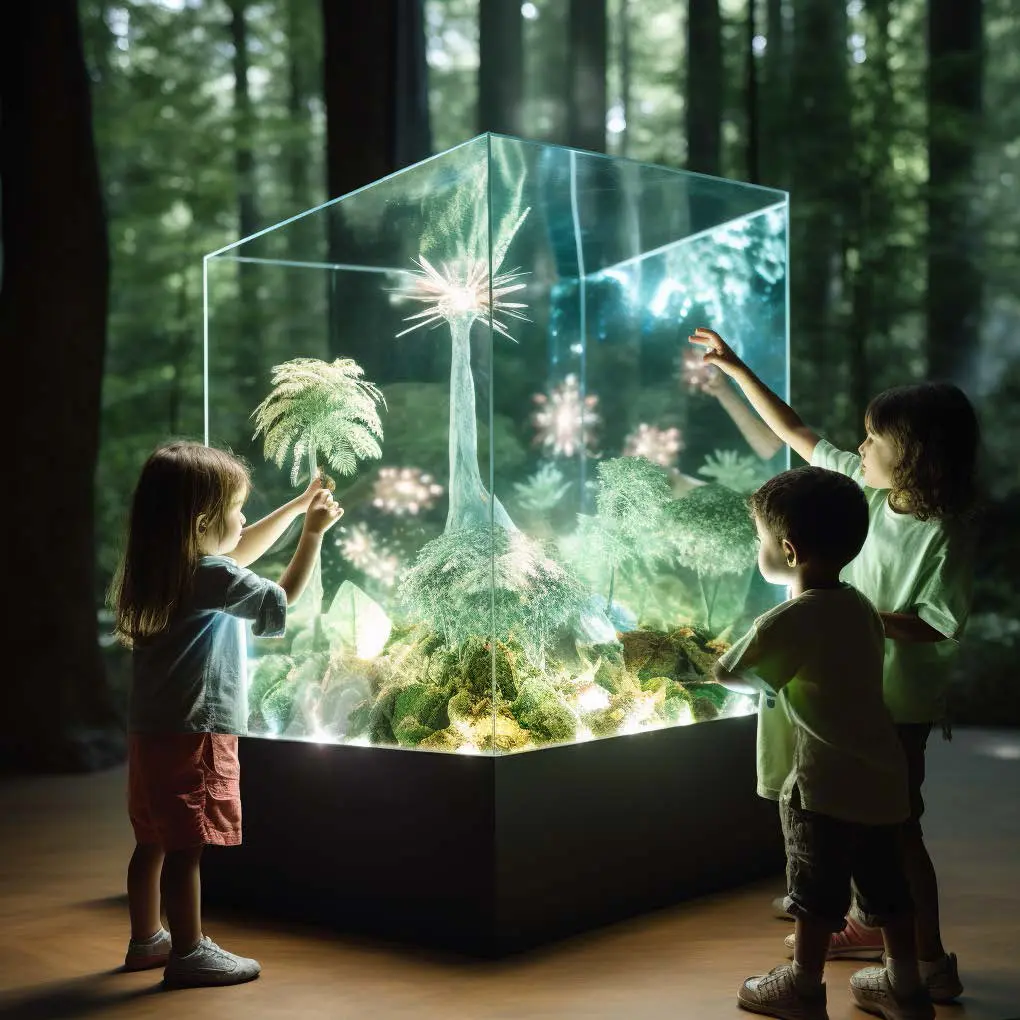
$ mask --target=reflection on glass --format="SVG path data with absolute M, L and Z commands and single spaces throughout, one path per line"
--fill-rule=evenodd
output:
M 719 651 L 778 596 L 757 578 L 754 534 L 745 495 L 785 463 L 728 381 L 707 368 L 685 338 L 699 323 L 717 327 L 772 389 L 785 395 L 787 374 L 786 197 L 780 192 L 488 134 L 206 257 L 208 438 L 245 454 L 253 465 L 255 513 L 320 469 L 329 476 L 346 516 L 327 537 L 318 578 L 290 615 L 285 639 L 253 641 L 249 654 L 249 728 L 252 735 L 478 754 L 513 752 L 749 713 L 753 703 L 706 681 Z M 239 271 L 257 275 L 258 309 L 240 309 Z

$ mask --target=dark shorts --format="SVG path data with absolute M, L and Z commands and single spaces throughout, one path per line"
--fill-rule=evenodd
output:
M 867 825 L 844 821 L 802 809 L 795 788 L 792 803 L 781 802 L 780 809 L 787 859 L 787 886 L 786 909 L 794 916 L 804 916 L 823 920 L 834 933 L 844 929 L 851 898 L 851 881 L 856 891 L 857 908 L 865 925 L 879 927 L 913 909 L 901 851 L 901 825 Z
M 918 824 L 925 809 L 921 789 L 925 779 L 925 755 L 927 742 L 932 728 L 932 723 L 897 724 L 897 731 L 906 756 L 910 810 L 909 824 Z

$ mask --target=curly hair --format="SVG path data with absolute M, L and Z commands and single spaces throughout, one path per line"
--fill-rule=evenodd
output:
M 246 465 L 234 455 L 196 442 L 175 441 L 156 448 L 144 465 L 132 499 L 125 552 L 109 593 L 109 600 L 114 609 L 117 637 L 128 647 L 165 631 L 182 600 L 190 591 L 200 556 L 196 522 L 200 514 L 206 514 L 211 529 L 219 530 L 233 498 L 247 493 L 251 483 Z
M 778 542 L 790 541 L 803 558 L 817 558 L 840 568 L 856 557 L 863 545 L 868 533 L 869 517 L 867 500 L 858 484 L 846 475 L 814 466 L 806 466 L 782 472 L 767 481 L 749 497 L 751 513 Z
M 906 510 L 919 520 L 962 518 L 973 510 L 976 499 L 976 476 L 980 429 L 976 413 L 970 401 L 959 387 L 949 383 L 928 382 L 896 387 L 883 391 L 870 402 L 865 415 L 866 426 L 874 433 L 890 439 L 900 456 L 893 473 L 891 504 Z

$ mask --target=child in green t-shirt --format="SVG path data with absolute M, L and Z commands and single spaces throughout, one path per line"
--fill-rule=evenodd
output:
M 921 973 L 933 1002 L 948 1002 L 962 994 L 955 954 L 947 954 L 940 939 L 937 881 L 920 826 L 925 747 L 933 723 L 946 724 L 945 700 L 949 665 L 968 615 L 971 597 L 972 543 L 966 520 L 973 503 L 979 427 L 972 405 L 959 388 L 939 382 L 891 388 L 873 399 L 865 415 L 866 437 L 856 453 L 837 450 L 806 426 L 794 410 L 766 387 L 748 368 L 718 334 L 700 327 L 689 340 L 707 349 L 703 359 L 731 377 L 775 435 L 809 463 L 851 476 L 863 489 L 869 505 L 869 533 L 860 554 L 841 572 L 841 578 L 861 591 L 879 610 L 886 635 L 883 692 L 907 756 L 911 812 L 902 834 L 906 865 L 917 915 L 917 944 Z M 828 957 L 875 958 L 883 952 L 880 935 L 851 914 L 845 930 L 832 936 Z

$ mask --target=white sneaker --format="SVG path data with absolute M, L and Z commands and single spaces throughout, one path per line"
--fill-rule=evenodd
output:
M 926 987 L 930 998 L 933 1003 L 946 1004 L 954 1001 L 962 995 L 964 989 L 958 973 L 957 957 L 955 953 L 948 953 L 943 958 L 938 969 L 927 977 L 922 976 L 922 980 Z
M 850 980 L 850 989 L 855 1002 L 861 1009 L 889 1020 L 935 1020 L 935 1010 L 923 985 L 917 995 L 908 999 L 895 996 L 886 967 L 868 967 L 854 973 Z
M 806 996 L 797 989 L 792 966 L 782 965 L 772 969 L 768 974 L 747 978 L 738 992 L 738 1005 L 748 1011 L 785 1020 L 827 1020 L 825 984 L 821 984 L 813 995 Z
M 230 985 L 249 981 L 258 977 L 261 969 L 257 961 L 235 955 L 221 948 L 207 936 L 203 936 L 197 946 L 189 953 L 181 955 L 171 952 L 164 973 L 164 985 L 175 988 Z
M 125 957 L 124 966 L 124 971 L 136 971 L 165 966 L 168 960 L 171 948 L 171 938 L 169 932 L 162 928 L 147 940 L 138 940 L 130 939 Z

